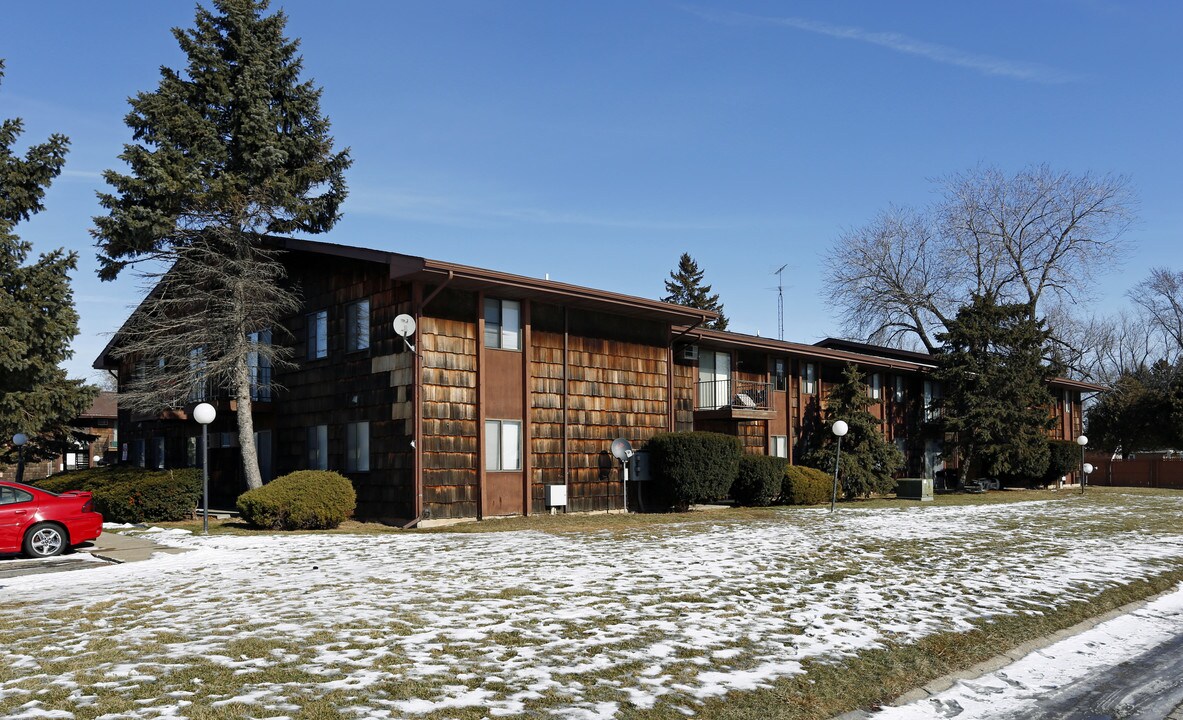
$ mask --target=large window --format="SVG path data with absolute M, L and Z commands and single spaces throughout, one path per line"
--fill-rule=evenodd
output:
M 319 425 L 307 428 L 307 461 L 308 469 L 317 470 L 328 470 L 328 438 L 327 425 Z
M 770 455 L 775 457 L 786 458 L 788 457 L 788 451 L 787 436 L 772 436 L 771 439 L 772 443 L 770 449 Z
M 787 386 L 786 369 L 786 361 L 781 358 L 776 358 L 773 363 L 773 374 L 775 386 L 775 390 L 780 391 L 785 391 Z
M 731 354 L 723 352 L 704 351 L 700 353 L 698 380 L 698 409 L 715 409 L 730 405 L 732 396 L 732 389 Z
M 370 468 L 370 431 L 368 422 L 348 423 L 346 430 L 346 472 L 368 472 Z
M 924 380 L 923 387 L 924 417 L 927 422 L 939 418 L 940 412 L 937 402 L 941 397 L 941 387 L 939 382 L 931 380 Z
M 164 469 L 166 464 L 166 447 L 165 438 L 161 437 L 157 437 L 152 439 L 153 451 L 152 464 L 155 469 Z
M 348 305 L 346 309 L 346 346 L 348 352 L 363 350 L 370 347 L 370 300 L 362 300 Z
M 802 370 L 803 394 L 813 394 L 816 392 L 817 372 L 817 367 L 815 363 L 804 363 Z
M 272 434 L 270 430 L 262 430 L 254 433 L 259 468 L 262 481 L 266 483 L 273 479 L 272 456 Z
M 896 375 L 894 378 L 894 401 L 898 403 L 904 402 L 905 396 L 905 378 L 901 375 Z
M 487 420 L 485 424 L 486 442 L 486 454 L 485 469 L 492 471 L 507 471 L 518 470 L 522 469 L 521 452 L 521 422 L 505 420 Z
M 327 343 L 327 310 L 321 310 L 307 315 L 307 360 L 313 360 L 327 357 L 328 352 Z
M 880 400 L 882 397 L 882 377 L 880 373 L 873 373 L 868 377 L 869 394 L 871 399 L 876 400 Z
M 521 310 L 519 301 L 486 298 L 484 302 L 485 330 L 485 346 L 489 348 L 512 350 L 520 350 Z
M 250 378 L 250 388 L 252 400 L 266 402 L 271 400 L 272 362 L 268 349 L 271 344 L 271 329 L 267 329 L 248 334 L 248 340 L 251 345 L 252 349 L 248 354 L 248 371 Z

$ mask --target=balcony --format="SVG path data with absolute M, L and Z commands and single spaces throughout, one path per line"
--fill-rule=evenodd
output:
M 695 414 L 696 419 L 719 419 L 752 420 L 767 419 L 776 416 L 776 410 L 770 405 L 773 394 L 773 384 L 765 382 L 739 381 L 731 379 L 720 379 L 697 383 Z

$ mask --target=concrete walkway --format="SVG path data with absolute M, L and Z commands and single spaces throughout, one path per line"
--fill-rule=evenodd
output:
M 88 553 L 95 557 L 109 562 L 120 563 L 140 561 L 148 559 L 157 553 L 176 554 L 189 551 L 187 549 L 173 548 L 160 545 L 145 537 L 136 535 L 128 535 L 105 530 L 98 539 L 78 547 L 77 551 Z

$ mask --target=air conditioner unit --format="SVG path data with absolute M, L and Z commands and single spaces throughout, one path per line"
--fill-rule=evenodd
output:
M 699 349 L 697 345 L 693 344 L 689 344 L 682 347 L 679 356 L 681 360 L 694 361 L 698 360 L 699 354 Z

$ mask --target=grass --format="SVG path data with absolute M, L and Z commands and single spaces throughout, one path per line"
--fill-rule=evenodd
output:
M 587 645 L 575 660 L 588 663 L 626 651 L 643 653 L 666 638 L 660 628 L 622 632 L 631 619 L 618 608 L 622 601 L 602 591 L 592 616 L 548 620 L 551 630 L 509 622 L 480 642 L 435 637 L 416 657 L 400 640 L 420 632 L 431 614 L 455 618 L 457 626 L 499 603 L 529 608 L 536 586 L 501 584 L 479 573 L 450 591 L 420 597 L 388 594 L 392 581 L 378 572 L 384 556 L 374 554 L 375 570 L 350 589 L 382 608 L 382 615 L 312 625 L 297 637 L 272 629 L 261 616 L 220 627 L 216 617 L 203 630 L 183 627 L 167 618 L 184 611 L 184 604 L 128 595 L 89 601 L 63 594 L 61 607 L 33 601 L 6 603 L 0 612 L 0 717 L 14 714 L 30 700 L 85 720 L 107 714 L 153 714 L 164 702 L 189 703 L 180 713 L 192 718 L 270 717 L 321 718 L 357 717 L 351 706 L 386 707 L 400 717 L 395 701 L 438 698 L 454 686 L 509 696 L 523 689 L 518 680 L 500 675 L 500 666 L 518 659 L 541 664 L 561 662 L 546 654 L 553 639 Z M 675 691 L 646 711 L 622 701 L 622 687 L 632 687 L 649 658 L 619 662 L 574 674 L 522 701 L 524 716 L 560 715 L 572 703 L 621 702 L 617 717 L 644 720 L 678 716 L 680 706 L 711 718 L 819 719 L 884 702 L 944 674 L 969 667 L 1019 645 L 1183 582 L 1183 557 L 1170 556 L 1147 565 L 1144 579 L 1109 586 L 1065 583 L 1063 592 L 1016 597 L 1003 592 L 1008 612 L 974 620 L 968 632 L 939 631 L 916 639 L 888 635 L 879 648 L 804 663 L 806 673 L 776 680 L 770 688 L 732 693 L 697 704 Z M 841 504 L 838 513 L 873 519 L 879 514 L 850 511 L 992 505 L 1030 501 L 1067 501 L 1072 512 L 1035 512 L 997 519 L 982 539 L 989 547 L 860 535 L 845 546 L 820 533 L 825 541 L 800 550 L 800 574 L 784 574 L 785 555 L 753 560 L 751 586 L 721 594 L 713 584 L 660 585 L 660 572 L 632 572 L 642 591 L 659 586 L 664 594 L 646 602 L 647 620 L 676 624 L 682 616 L 710 612 L 723 626 L 744 621 L 747 591 L 761 596 L 760 612 L 770 612 L 768 598 L 784 599 L 776 612 L 798 612 L 798 597 L 840 597 L 868 566 L 899 567 L 901 574 L 925 571 L 929 553 L 943 552 L 946 564 L 968 566 L 958 582 L 972 582 L 1009 557 L 1062 556 L 1068 543 L 1039 544 L 1047 536 L 1120 543 L 1125 538 L 1181 536 L 1178 507 L 1166 501 L 1140 505 L 1135 500 L 1183 496 L 1180 492 L 1094 488 L 1084 499 L 1072 492 L 997 492 L 980 495 L 941 495 L 933 504 L 883 499 Z M 594 544 L 616 539 L 642 545 L 712 536 L 719 527 L 766 527 L 799 538 L 799 528 L 831 528 L 824 514 L 798 508 L 718 509 L 685 514 L 540 516 L 417 531 L 358 523 L 333 531 L 287 533 L 283 536 L 355 533 L 417 537 L 416 547 L 457 553 L 459 534 L 536 530 L 556 536 L 544 542 Z M 756 666 L 769 648 L 757 637 L 738 635 L 725 646 L 736 654 L 714 661 L 709 650 L 677 645 L 662 670 L 676 683 L 693 684 L 700 670 L 724 666 L 739 670 Z M 337 592 L 347 587 L 292 576 L 288 586 L 254 588 L 246 597 L 262 606 L 292 602 L 291 622 L 304 617 L 297 589 Z M 175 591 L 207 595 L 228 610 L 244 601 L 227 582 L 193 573 L 173 582 Z M 387 675 L 363 690 L 323 684 L 343 679 L 357 667 Z M 425 713 L 424 720 L 483 718 L 491 713 L 480 704 Z M 882 602 L 902 606 L 914 600 L 910 585 L 882 588 Z M 273 689 L 270 706 L 228 701 L 261 686 Z M 581 598 L 581 586 L 550 586 L 557 608 Z M 112 668 L 138 664 L 144 678 L 112 680 Z M 417 677 L 423 662 L 455 666 L 453 672 Z M 1015 579 L 1039 574 L 1039 564 L 1008 564 Z M 230 522 L 210 524 L 220 534 L 257 534 Z M 787 637 L 810 632 L 809 623 L 793 621 L 782 630 Z M 38 658 L 35 671 L 14 662 L 14 652 Z M 954 615 L 965 588 L 941 599 Z M 498 556 L 497 565 L 512 572 L 514 559 Z M 91 704 L 78 703 L 78 693 L 96 696 Z M 1158 507 L 1163 513 L 1133 512 L 1138 507 Z M 693 564 L 672 569 L 693 577 Z M 432 588 L 439 569 L 425 568 Z M 200 522 L 167 525 L 200 530 Z M 84 630 L 102 624 L 103 633 Z M 78 684 L 51 684 L 55 678 Z

